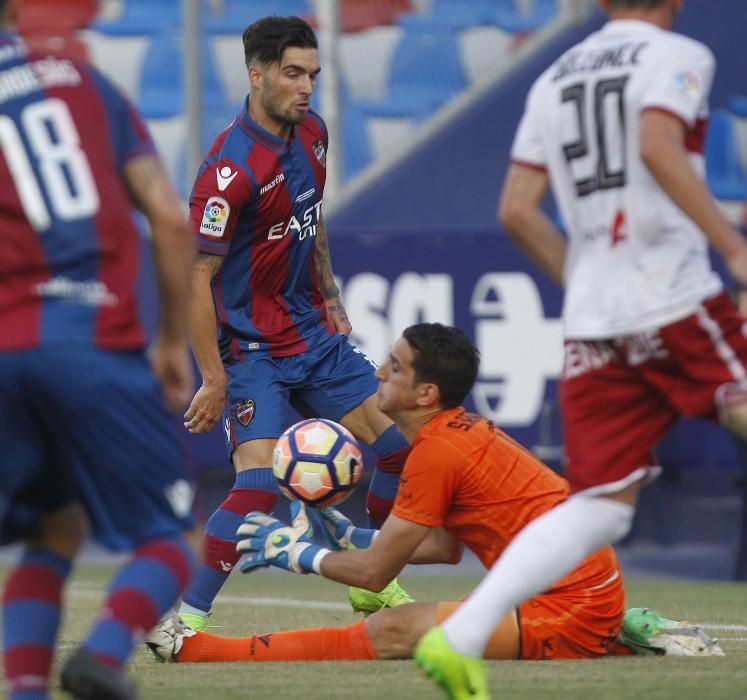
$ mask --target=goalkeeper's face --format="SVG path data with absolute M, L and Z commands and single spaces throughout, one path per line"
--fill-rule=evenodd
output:
M 289 127 L 301 122 L 308 114 L 311 96 L 315 88 L 320 67 L 317 49 L 290 47 L 284 51 L 280 62 L 276 62 L 264 68 L 261 72 L 260 102 L 267 116 L 280 125 Z
M 376 371 L 376 376 L 379 381 L 378 398 L 378 406 L 381 411 L 392 419 L 401 414 L 417 408 L 419 388 L 415 381 L 415 372 L 413 366 L 414 353 L 408 342 L 401 336 L 394 344 L 387 359 Z

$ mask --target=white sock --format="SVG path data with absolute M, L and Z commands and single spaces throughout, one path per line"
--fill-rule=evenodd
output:
M 616 542 L 629 532 L 635 510 L 632 506 L 604 497 L 573 497 L 528 524 L 507 547 L 480 584 L 461 607 L 441 625 L 453 648 L 466 655 L 480 657 L 495 628 L 503 617 L 523 602 L 547 589 L 602 546 Z

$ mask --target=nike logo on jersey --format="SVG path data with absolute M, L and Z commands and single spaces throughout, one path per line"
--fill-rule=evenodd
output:
M 233 172 L 229 166 L 224 166 L 221 168 L 216 168 L 216 174 L 218 187 L 220 191 L 224 191 L 237 175 L 239 170 Z

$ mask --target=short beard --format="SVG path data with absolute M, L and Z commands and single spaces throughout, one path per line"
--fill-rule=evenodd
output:
M 282 113 L 277 110 L 271 98 L 271 95 L 263 95 L 263 106 L 268 116 L 275 122 L 284 127 L 292 127 L 304 120 L 306 115 L 302 113 L 295 114 L 293 113 Z

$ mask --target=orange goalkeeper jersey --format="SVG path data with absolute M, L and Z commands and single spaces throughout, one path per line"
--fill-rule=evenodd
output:
M 486 568 L 490 568 L 508 544 L 524 526 L 568 497 L 569 489 L 567 482 L 539 461 L 528 451 L 484 418 L 460 407 L 440 413 L 417 433 L 403 471 L 392 513 L 403 519 L 432 527 L 442 527 L 460 540 L 476 554 Z M 573 571 L 554 585 L 552 591 L 578 585 L 593 586 L 605 582 L 618 571 L 614 550 L 608 545 L 587 559 Z

